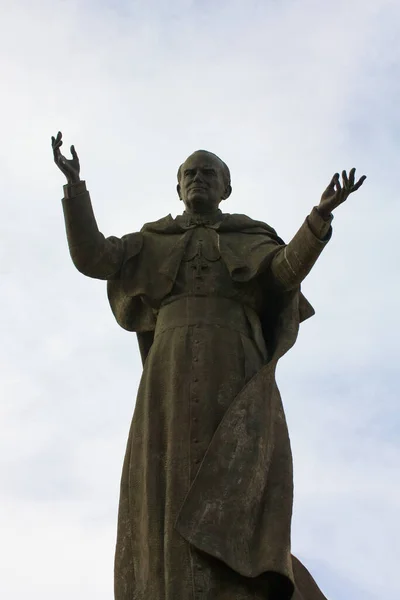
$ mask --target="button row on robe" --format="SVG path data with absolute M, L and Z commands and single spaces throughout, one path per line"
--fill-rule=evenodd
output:
M 200 335 L 199 328 L 195 326 L 194 330 L 193 349 L 192 358 L 194 366 L 192 374 L 193 376 L 191 390 L 191 398 L 194 404 L 197 405 L 199 404 L 199 400 L 197 388 L 197 384 L 199 383 L 199 376 L 197 373 L 199 359 L 198 355 L 200 342 L 201 341 L 199 335 Z M 198 456 L 193 457 L 193 462 L 196 466 L 200 465 L 202 458 Z M 192 439 L 192 443 L 197 449 L 200 441 L 196 436 Z M 194 415 L 192 418 L 192 423 L 197 425 L 199 421 L 198 416 Z M 192 435 L 196 432 L 192 431 Z M 195 455 L 198 453 L 195 451 Z

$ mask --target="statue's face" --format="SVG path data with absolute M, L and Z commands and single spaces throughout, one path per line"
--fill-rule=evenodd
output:
M 201 213 L 210 212 L 217 209 L 221 201 L 229 196 L 230 190 L 230 186 L 224 181 L 222 162 L 214 155 L 204 151 L 198 151 L 191 155 L 183 164 L 181 168 L 180 180 L 177 188 L 179 196 L 184 203 L 187 211 L 195 213 Z

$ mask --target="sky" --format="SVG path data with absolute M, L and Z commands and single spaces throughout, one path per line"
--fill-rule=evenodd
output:
M 136 337 L 118 327 L 108 306 L 104 282 L 87 279 L 75 270 L 68 254 L 61 205 L 63 176 L 53 163 L 49 139 L 61 129 L 65 148 L 75 144 L 101 231 L 107 235 L 123 235 L 167 214 L 183 211 L 175 190 L 177 166 L 199 147 L 216 152 L 231 168 L 233 192 L 223 211 L 243 213 L 271 224 L 286 241 L 297 231 L 336 171 L 354 167 L 368 177 L 363 187 L 335 212 L 332 238 L 302 288 L 317 314 L 301 326 L 298 342 L 278 367 L 278 380 L 290 428 L 295 472 L 295 498 L 292 537 L 293 551 L 308 567 L 329 600 L 376 600 L 399 597 L 400 505 L 399 310 L 398 190 L 400 123 L 400 4 L 395 0 L 135 0 L 12 0 L 0 0 L 0 197 L 1 201 L 0 386 L 0 596 L 9 600 L 111 599 L 120 472 L 141 369 Z

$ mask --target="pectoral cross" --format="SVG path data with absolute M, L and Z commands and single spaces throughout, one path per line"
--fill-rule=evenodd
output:
M 202 240 L 199 240 L 197 246 L 197 250 L 196 254 L 193 259 L 192 267 L 195 271 L 195 278 L 202 278 L 203 272 L 205 270 L 208 268 L 208 264 L 203 256 L 202 247 Z

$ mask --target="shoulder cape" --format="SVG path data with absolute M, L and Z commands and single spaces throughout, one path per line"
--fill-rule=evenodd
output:
M 118 277 L 108 281 L 108 295 L 111 307 L 117 321 L 123 328 L 137 333 L 143 364 L 152 343 L 156 321 L 155 307 L 172 289 L 193 226 L 187 226 L 182 216 L 174 219 L 169 215 L 159 220 L 145 225 L 140 232 L 125 236 L 126 254 L 124 263 Z M 240 214 L 225 214 L 217 223 L 207 226 L 218 231 L 221 255 L 230 273 L 233 280 L 240 282 L 250 281 L 268 268 L 268 264 L 284 243 L 273 228 L 264 223 Z M 284 305 L 296 298 L 298 305 L 298 323 L 315 314 L 313 309 L 299 289 L 289 293 L 270 292 L 268 308 L 261 316 L 261 320 L 269 354 L 272 355 L 277 341 L 277 325 Z

